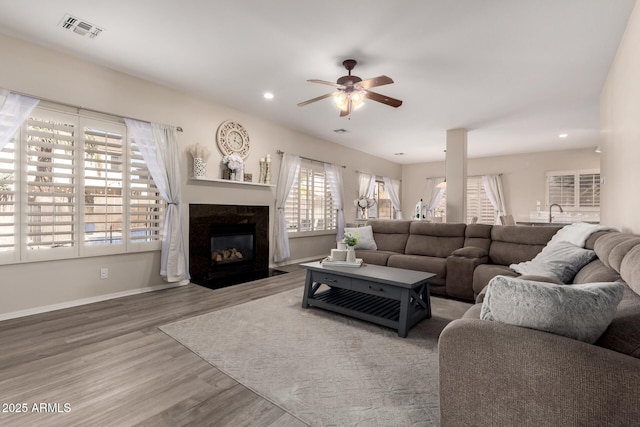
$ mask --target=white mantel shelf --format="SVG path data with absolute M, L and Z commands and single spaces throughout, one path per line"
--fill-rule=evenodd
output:
M 246 185 L 262 187 L 272 188 L 276 186 L 273 184 L 269 184 L 259 183 L 244 181 L 236 181 L 221 179 L 202 177 L 190 177 L 190 180 L 199 181 L 230 184 L 235 185 Z

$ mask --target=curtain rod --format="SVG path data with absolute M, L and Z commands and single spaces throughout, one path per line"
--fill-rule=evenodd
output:
M 87 108 L 58 101 L 40 97 L 28 94 L 21 92 L 10 90 L 10 92 L 25 96 L 32 98 L 38 99 L 49 103 L 61 105 L 66 107 L 75 109 L 88 111 L 93 113 L 124 118 L 124 116 L 97 110 L 89 108 Z M 179 126 L 169 125 L 175 127 L 178 132 L 183 132 L 183 128 Z M 138 119 L 131 117 L 127 117 L 127 118 L 140 121 L 149 122 L 148 120 L 144 120 Z
M 331 163 L 329 162 L 322 161 L 320 160 L 314 159 L 307 157 L 297 155 L 299 157 L 306 160 L 322 163 Z M 278 149 L 276 153 L 282 156 L 285 152 L 281 150 Z M 337 165 L 343 168 L 346 168 L 346 165 Z

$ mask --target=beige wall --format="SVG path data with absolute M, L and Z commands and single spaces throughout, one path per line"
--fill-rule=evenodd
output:
M 516 221 L 526 221 L 529 217 L 529 211 L 536 211 L 536 200 L 541 200 L 544 211 L 545 189 L 545 171 L 552 171 L 578 169 L 588 169 L 600 167 L 600 158 L 594 148 L 536 153 L 520 155 L 500 156 L 468 159 L 467 172 L 468 176 L 502 173 L 504 191 L 506 195 L 506 207 L 508 212 L 513 214 Z M 422 198 L 427 199 L 425 192 L 425 179 L 431 177 L 443 177 L 445 173 L 444 161 L 420 164 L 408 165 L 403 166 L 403 189 L 402 193 L 403 211 L 412 213 L 417 202 Z M 469 145 L 473 143 L 470 137 Z
M 604 222 L 616 226 L 624 231 L 640 234 L 640 194 L 637 183 L 640 182 L 640 101 L 640 21 L 640 3 L 638 3 L 631 14 L 626 31 L 619 47 L 601 95 L 602 163 L 602 174 L 605 180 L 602 190 L 602 210 L 601 217 Z
M 184 127 L 184 132 L 179 134 L 182 156 L 182 178 L 185 219 L 188 212 L 188 203 L 251 204 L 271 206 L 272 227 L 275 189 L 229 184 L 219 184 L 189 180 L 191 162 L 185 147 L 197 142 L 207 145 L 214 152 L 208 163 L 208 177 L 219 178 L 220 154 L 215 145 L 216 129 L 222 121 L 232 119 L 243 124 L 251 135 L 252 147 L 245 172 L 252 173 L 256 182 L 259 174 L 259 158 L 269 153 L 273 160 L 273 182 L 277 180 L 280 158 L 275 152 L 279 150 L 347 166 L 343 171 L 344 176 L 347 222 L 355 219 L 355 209 L 351 202 L 357 195 L 357 182 L 355 169 L 398 179 L 402 176 L 400 165 L 296 132 L 267 121 L 182 92 L 173 90 L 69 56 L 5 36 L 0 35 L 0 52 L 4 53 L 0 73 L 0 87 L 42 98 L 123 116 Z M 31 310 L 119 293 L 131 292 L 164 283 L 159 276 L 159 252 L 148 252 L 139 254 L 77 259 L 64 261 L 0 266 L 0 318 L 8 313 Z M 335 244 L 335 235 L 291 240 L 292 255 L 298 260 L 325 255 Z M 99 280 L 100 267 L 110 267 L 111 278 Z

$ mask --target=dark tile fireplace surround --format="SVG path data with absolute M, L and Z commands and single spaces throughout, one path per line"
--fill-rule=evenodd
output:
M 274 275 L 282 272 L 269 270 L 269 206 L 253 206 L 202 204 L 189 204 L 189 255 L 191 282 L 214 289 Z

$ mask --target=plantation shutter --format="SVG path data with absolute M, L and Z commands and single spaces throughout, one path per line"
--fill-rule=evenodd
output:
M 15 240 L 17 219 L 16 218 L 16 165 L 15 140 L 10 140 L 0 152 L 0 253 L 16 250 L 16 244 Z
M 584 208 L 600 208 L 600 173 L 584 173 L 579 175 L 579 207 Z
M 47 118 L 44 114 L 27 119 L 25 142 L 26 148 L 26 178 L 27 192 L 26 228 L 27 250 L 69 248 L 76 246 L 78 236 L 76 228 L 77 212 L 76 205 L 77 201 L 76 180 L 76 152 L 75 135 L 77 130 L 76 117 L 64 114 L 50 114 Z
M 84 143 L 84 213 L 84 241 L 86 245 L 123 245 L 124 221 L 124 211 L 123 190 L 125 177 L 123 168 L 124 156 L 123 126 L 94 123 L 85 123 L 83 131 Z
M 595 211 L 599 210 L 600 204 L 600 174 L 598 169 L 592 170 L 563 171 L 555 172 L 547 172 L 547 207 L 555 203 L 560 205 L 564 208 L 570 208 Z
M 330 184 L 327 179 L 323 163 L 314 163 L 308 160 L 302 160 L 297 181 L 293 186 L 285 204 L 285 215 L 288 232 L 296 232 L 319 231 L 335 229 L 337 222 L 337 215 L 331 195 Z
M 473 216 L 478 218 L 478 223 L 487 224 L 494 224 L 496 217 L 496 211 L 488 197 L 484 189 L 484 186 L 481 177 L 469 177 L 467 180 L 467 223 L 470 223 Z
M 547 173 L 547 191 L 548 201 L 547 205 L 558 204 L 564 207 L 575 207 L 576 184 L 575 173 L 571 172 Z
M 131 140 L 130 152 L 129 171 L 130 175 L 129 182 L 129 190 L 130 242 L 137 244 L 146 244 L 154 242 L 161 242 L 162 238 L 162 230 L 164 218 L 165 203 L 152 179 L 151 174 L 136 144 Z

